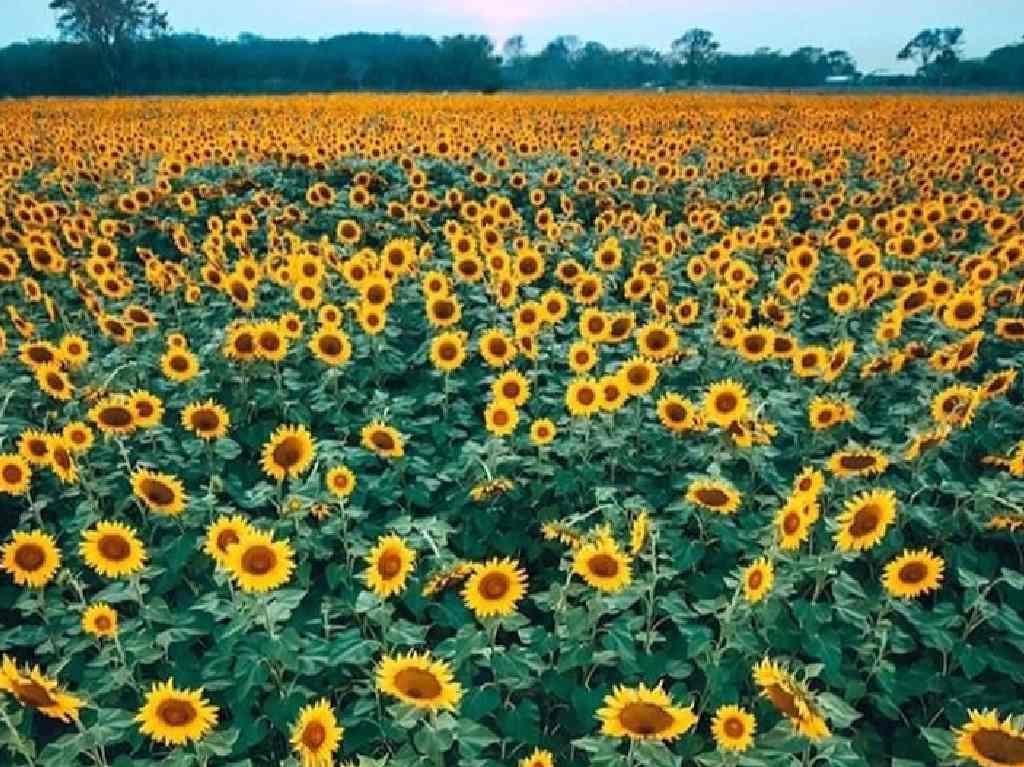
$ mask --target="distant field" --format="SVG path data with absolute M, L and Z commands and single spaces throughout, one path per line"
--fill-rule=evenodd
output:
M 1024 127 L 1020 97 L 997 95 L 649 91 L 626 93 L 356 95 L 0 101 L 0 426 L 0 652 L 0 763 L 46 767 L 322 767 L 329 764 L 560 767 L 1024 764 L 1024 413 L 1018 370 L 1024 358 Z

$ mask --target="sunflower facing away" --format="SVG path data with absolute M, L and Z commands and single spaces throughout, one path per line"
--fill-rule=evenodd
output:
M 33 588 L 42 588 L 53 579 L 61 564 L 61 554 L 54 539 L 49 535 L 41 531 L 35 531 L 26 533 L 15 531 L 10 542 L 3 547 L 0 567 L 11 575 L 17 585 Z
M 986 711 L 970 710 L 967 724 L 953 733 L 957 736 L 956 745 L 957 755 L 962 758 L 972 760 L 981 767 L 1021 767 L 1024 763 L 1024 731 L 1013 724 L 1011 716 L 1000 722 L 997 711 L 993 710 Z
M 754 681 L 760 689 L 761 695 L 770 701 L 776 710 L 788 719 L 796 731 L 811 740 L 818 740 L 831 734 L 827 724 L 815 706 L 806 687 L 781 665 L 766 658 L 754 668 Z
M 174 688 L 173 678 L 165 682 L 153 685 L 135 719 L 140 726 L 140 732 L 158 742 L 170 746 L 180 746 L 202 739 L 216 725 L 218 708 L 204 699 L 202 689 L 191 690 Z
M 631 558 L 620 550 L 616 542 L 610 536 L 600 536 L 597 540 L 583 545 L 574 552 L 573 571 L 580 576 L 591 586 L 601 591 L 612 593 L 619 591 L 629 585 L 632 579 L 631 566 Z
M 944 560 L 923 549 L 918 551 L 906 550 L 885 567 L 882 580 L 886 590 L 891 596 L 907 599 L 918 597 L 939 588 L 943 577 Z
M 144 547 L 132 528 L 121 523 L 100 521 L 94 529 L 83 532 L 83 540 L 80 546 L 80 553 L 86 563 L 98 573 L 106 577 L 115 578 L 133 574 L 143 568 L 147 555 Z
M 466 604 L 478 618 L 509 615 L 515 611 L 517 603 L 525 594 L 526 573 L 518 567 L 518 562 L 509 558 L 500 559 L 494 558 L 484 563 L 475 565 L 473 573 L 468 580 L 462 593 Z
M 317 703 L 308 705 L 302 708 L 292 730 L 291 741 L 294 749 L 300 756 L 303 767 L 330 767 L 333 763 L 333 755 L 337 752 L 344 734 L 344 728 L 338 724 L 328 699 L 320 699 Z
M 408 576 L 414 568 L 416 554 L 399 536 L 392 534 L 381 537 L 366 556 L 367 568 L 364 572 L 364 579 L 368 587 L 381 598 L 387 598 L 404 590 Z
M 293 551 L 289 543 L 285 541 L 274 541 L 271 533 L 250 529 L 237 543 L 228 547 L 226 554 L 226 567 L 243 591 L 260 593 L 278 588 L 288 581 L 294 568 Z
M 5 655 L 0 666 L 0 690 L 9 693 L 22 705 L 35 710 L 49 717 L 67 723 L 78 720 L 78 711 L 85 703 L 75 696 L 61 691 L 55 679 L 45 676 L 38 667 L 27 669 L 24 673 L 19 670 L 14 660 Z
M 748 750 L 753 744 L 756 727 L 756 720 L 753 714 L 736 705 L 726 705 L 720 707 L 716 712 L 712 724 L 712 733 L 718 747 L 724 750 L 738 753 Z
M 847 501 L 843 513 L 836 519 L 840 529 L 835 534 L 836 547 L 841 551 L 861 551 L 871 548 L 881 540 L 896 514 L 896 497 L 894 491 L 883 489 L 877 489 L 869 491 L 865 491 Z
M 229 549 L 236 544 L 246 535 L 253 531 L 246 519 L 239 515 L 228 516 L 222 515 L 207 527 L 203 551 L 212 557 L 219 567 L 227 567 Z
M 384 458 L 401 458 L 404 454 L 404 442 L 402 436 L 395 428 L 378 421 L 374 421 L 361 429 L 361 443 L 367 449 Z
M 427 653 L 420 654 L 411 652 L 405 655 L 384 656 L 378 666 L 376 676 L 377 688 L 380 692 L 394 697 L 411 706 L 429 711 L 456 710 L 462 695 L 461 685 L 454 681 L 451 668 L 446 662 L 434 659 Z
M 287 477 L 295 478 L 308 469 L 315 457 L 315 447 L 312 435 L 304 425 L 293 426 L 281 425 L 273 433 L 263 447 L 261 458 L 261 466 L 266 474 L 280 483 Z
M 649 689 L 642 683 L 633 689 L 621 685 L 604 698 L 604 706 L 595 713 L 601 724 L 601 734 L 613 737 L 626 737 L 636 740 L 672 741 L 689 730 L 698 722 L 692 707 L 677 707 L 660 685 Z
M 115 637 L 118 630 L 118 613 L 106 603 L 97 603 L 88 607 L 83 613 L 81 624 L 84 632 L 96 638 Z
M 154 472 L 147 470 L 139 470 L 132 473 L 131 482 L 134 495 L 151 511 L 176 517 L 184 511 L 187 499 L 182 482 L 172 475 Z

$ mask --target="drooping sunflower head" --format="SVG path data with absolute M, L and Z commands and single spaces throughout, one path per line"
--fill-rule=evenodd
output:
M 97 638 L 104 638 L 116 636 L 118 629 L 118 613 L 106 603 L 97 603 L 89 606 L 83 613 L 82 620 L 82 628 L 85 633 Z
M 696 480 L 690 484 L 685 496 L 686 500 L 703 508 L 725 515 L 734 513 L 739 507 L 742 497 L 734 488 L 725 482 L 714 480 Z
M 230 548 L 240 542 L 242 538 L 253 530 L 247 520 L 239 515 L 228 516 L 223 514 L 207 527 L 203 549 L 205 553 L 212 557 L 219 566 L 226 567 Z
M 170 516 L 177 516 L 184 511 L 187 501 L 187 497 L 181 480 L 169 474 L 155 472 L 143 469 L 135 471 L 132 475 L 131 480 L 132 489 L 136 497 L 151 511 Z
M 70 379 L 57 363 L 52 363 L 40 366 L 35 369 L 36 382 L 40 390 L 58 401 L 65 402 L 69 400 L 74 393 L 74 387 Z
M 494 558 L 487 562 L 476 565 L 463 590 L 463 594 L 466 604 L 478 618 L 509 615 L 514 611 L 518 602 L 525 594 L 526 574 L 518 566 L 518 562 L 508 558 L 500 559 Z
M 80 708 L 84 705 L 83 701 L 75 696 L 61 691 L 56 680 L 46 676 L 37 668 L 27 669 L 23 672 L 19 670 L 14 660 L 5 655 L 0 664 L 0 689 L 12 695 L 21 705 L 35 710 L 49 717 L 67 723 L 78 720 Z
M 364 574 L 365 583 L 373 592 L 382 598 L 387 598 L 404 590 L 408 577 L 414 568 L 416 554 L 399 536 L 392 534 L 381 537 L 366 556 L 367 569 Z
M 281 425 L 273 433 L 263 447 L 261 458 L 261 466 L 267 475 L 278 482 L 283 481 L 286 477 L 295 478 L 307 470 L 315 457 L 315 447 L 312 435 L 304 425 L 293 426 Z
M 376 679 L 378 690 L 416 708 L 432 711 L 456 709 L 462 696 L 462 686 L 453 680 L 452 668 L 443 661 L 433 659 L 428 653 L 419 654 L 412 652 L 406 655 L 384 656 L 377 669 Z
M 736 705 L 724 705 L 717 710 L 712 723 L 712 733 L 716 743 L 720 749 L 738 753 L 748 750 L 753 744 L 756 727 L 756 720 L 753 714 Z
M 78 478 L 78 471 L 74 456 L 62 435 L 50 435 L 50 453 L 51 457 L 50 468 L 63 483 L 68 484 L 74 483 Z
M 907 599 L 916 598 L 939 588 L 943 577 L 944 565 L 943 559 L 923 549 L 918 551 L 905 550 L 902 554 L 887 565 L 882 578 L 883 584 L 889 594 L 895 597 Z
M 60 566 L 61 554 L 53 537 L 41 531 L 23 532 L 15 531 L 10 542 L 3 546 L 0 567 L 11 575 L 17 585 L 40 589 L 52 580 Z
M 223 438 L 226 434 L 231 421 L 227 410 L 221 405 L 211 399 L 204 402 L 192 402 L 182 411 L 181 418 L 182 426 L 192 432 L 201 439 L 208 441 Z
M 259 593 L 276 589 L 288 581 L 295 566 L 292 547 L 285 541 L 275 541 L 271 533 L 250 529 L 242 536 L 238 543 L 227 547 L 225 565 L 242 591 Z
M 333 764 L 333 757 L 339 747 L 344 734 L 344 728 L 339 725 L 328 700 L 323 698 L 314 704 L 310 704 L 302 708 L 292 730 L 291 739 L 292 746 L 301 758 L 303 767 L 328 767 Z
M 158 742 L 170 746 L 179 746 L 198 741 L 208 734 L 216 723 L 218 710 L 204 698 L 202 689 L 192 690 L 175 688 L 172 678 L 166 682 L 153 685 L 135 719 L 140 726 L 140 732 Z
M 601 591 L 613 593 L 621 590 L 630 584 L 632 579 L 631 564 L 631 557 L 620 550 L 616 542 L 610 536 L 599 536 L 596 540 L 579 547 L 574 553 L 573 571 L 591 586 Z
M 101 575 L 112 578 L 116 578 L 133 574 L 143 568 L 147 555 L 144 547 L 132 528 L 120 523 L 99 522 L 94 529 L 85 531 L 80 546 L 80 554 L 88 565 Z
M 634 740 L 672 741 L 688 731 L 696 724 L 697 718 L 692 707 L 677 707 L 660 685 L 650 689 L 643 683 L 634 688 L 619 686 L 604 699 L 604 706 L 595 713 L 602 724 L 601 733 L 611 737 L 627 737 Z
M 733 380 L 726 380 L 712 384 L 705 397 L 703 408 L 706 420 L 723 428 L 728 428 L 733 422 L 745 419 L 749 403 L 746 390 L 743 385 Z
M 401 458 L 404 454 L 404 441 L 398 430 L 378 420 L 364 426 L 361 432 L 361 443 L 368 450 L 384 458 Z
M 813 741 L 819 740 L 830 735 L 830 731 L 826 722 L 817 709 L 806 686 L 781 665 L 765 657 L 754 669 L 754 680 L 763 695 L 779 713 L 786 717 L 797 732 Z
M 970 710 L 967 725 L 953 732 L 957 736 L 956 745 L 957 755 L 964 759 L 970 759 L 982 767 L 1017 767 L 1024 764 L 1024 730 L 1014 725 L 1011 716 L 1000 722 L 997 711 L 993 710 L 985 711 Z
M 881 540 L 889 526 L 895 518 L 897 506 L 895 492 L 885 489 L 876 489 L 860 493 L 847 501 L 843 512 L 837 520 L 839 528 L 835 535 L 836 547 L 841 551 L 861 551 L 871 548 Z

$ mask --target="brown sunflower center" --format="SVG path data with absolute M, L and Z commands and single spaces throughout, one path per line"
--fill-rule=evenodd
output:
M 506 574 L 494 572 L 496 573 L 488 573 L 481 581 L 478 589 L 480 594 L 488 599 L 495 600 L 502 598 L 507 594 L 511 586 L 510 580 Z
M 854 515 L 849 531 L 852 536 L 857 537 L 861 537 L 869 534 L 875 531 L 879 525 L 881 520 L 881 511 L 875 503 L 868 503 L 857 510 Z
M 577 397 L 578 401 L 584 406 L 589 406 L 593 404 L 596 399 L 596 395 L 594 391 L 589 388 L 583 388 L 578 391 Z
M 339 355 L 342 349 L 342 345 L 340 340 L 338 337 L 331 335 L 322 337 L 319 341 L 319 348 L 322 353 L 331 357 Z
M 394 438 L 386 431 L 382 430 L 375 430 L 371 437 L 372 444 L 378 449 L 384 451 L 389 451 L 395 448 Z
M 105 425 L 117 428 L 122 428 L 130 425 L 133 421 L 131 412 L 125 407 L 118 405 L 113 405 L 105 408 L 100 412 L 98 420 Z
M 125 538 L 118 534 L 108 534 L 101 537 L 97 544 L 98 550 L 105 559 L 119 562 L 128 558 L 131 550 L 130 544 Z
M 979 754 L 997 764 L 1013 765 L 1024 762 L 1024 738 L 993 729 L 987 728 L 980 730 L 972 735 L 972 743 Z
M 588 569 L 594 574 L 602 578 L 614 578 L 619 572 L 619 564 L 616 558 L 606 553 L 600 553 L 591 557 L 587 563 Z
M 171 358 L 169 362 L 170 369 L 180 373 L 187 371 L 189 368 L 189 362 L 187 358 L 181 355 L 176 355 Z
M 501 427 L 508 425 L 509 421 L 509 414 L 504 410 L 499 409 L 494 412 L 493 416 L 493 421 L 496 426 Z
M 15 464 L 9 464 L 4 466 L 0 474 L 6 484 L 13 485 L 19 484 L 22 481 L 23 475 L 21 468 Z
M 730 413 L 737 409 L 738 405 L 738 398 L 731 392 L 720 393 L 716 398 L 714 403 L 716 410 L 721 413 Z
M 292 435 L 282 440 L 273 450 L 273 457 L 275 464 L 286 469 L 298 464 L 302 456 L 302 446 L 300 440 Z
M 258 544 L 248 548 L 243 554 L 241 562 L 243 570 L 249 574 L 258 575 L 265 575 L 273 570 L 277 563 L 277 556 L 274 550 L 267 545 Z
M 748 575 L 747 583 L 750 588 L 755 590 L 761 587 L 764 580 L 764 574 L 760 569 L 756 569 Z
M 414 699 L 433 699 L 439 697 L 442 691 L 441 685 L 435 676 L 427 670 L 415 668 L 408 668 L 399 670 L 395 677 L 395 686 L 407 696 Z
M 800 718 L 800 711 L 796 704 L 796 699 L 793 695 L 778 684 L 773 684 L 764 691 L 772 703 L 781 713 L 790 718 L 796 719 Z
M 156 715 L 160 720 L 169 726 L 174 727 L 185 727 L 197 718 L 198 713 L 193 705 L 189 701 L 178 699 L 171 699 L 163 702 L 157 708 Z
M 192 416 L 192 426 L 197 431 L 203 433 L 216 431 L 220 425 L 220 419 L 218 414 L 213 409 L 205 408 L 196 411 Z
M 19 546 L 16 551 L 14 557 L 15 563 L 23 570 L 31 572 L 40 568 L 44 563 L 46 559 L 46 554 L 42 547 L 34 543 L 26 543 Z
M 170 505 L 175 501 L 176 495 L 174 491 L 171 487 L 160 480 L 156 479 L 148 479 L 143 482 L 142 487 L 143 494 L 148 501 L 157 506 L 165 506 Z
M 44 687 L 36 682 L 31 680 L 25 681 L 19 681 L 11 680 L 15 695 L 24 705 L 39 709 L 46 708 L 55 705 L 56 701 Z
M 95 627 L 98 631 L 105 632 L 111 630 L 112 624 L 108 615 L 101 615 L 96 617 L 94 623 Z
M 275 352 L 279 350 L 281 346 L 281 339 L 276 333 L 268 331 L 261 334 L 259 338 L 259 344 L 261 348 L 269 352 Z
M 856 471 L 867 469 L 875 466 L 876 460 L 872 455 L 845 455 L 840 458 L 840 464 L 843 468 Z
M 924 563 L 918 562 L 909 562 L 900 568 L 898 575 L 900 581 L 907 584 L 918 584 L 926 579 L 928 572 L 928 568 Z
M 377 565 L 378 572 L 383 579 L 391 579 L 398 575 L 402 568 L 402 557 L 397 551 L 391 550 L 386 550 L 380 556 Z
M 800 529 L 801 523 L 801 518 L 799 514 L 795 512 L 790 512 L 783 518 L 782 529 L 788 535 L 793 535 Z
M 649 372 L 645 366 L 641 365 L 636 365 L 629 368 L 627 375 L 629 382 L 634 385 L 640 386 L 646 384 L 649 379 Z
M 322 746 L 326 739 L 327 734 L 325 726 L 319 722 L 313 721 L 306 725 L 302 733 L 301 740 L 306 747 L 312 750 L 317 750 Z
M 670 403 L 665 410 L 668 420 L 674 423 L 679 423 L 685 421 L 687 418 L 687 411 L 683 406 L 677 403 Z
M 233 545 L 238 543 L 240 539 L 236 531 L 232 529 L 225 529 L 220 531 L 216 537 L 216 547 L 222 552 L 226 553 L 228 548 Z
M 652 703 L 634 702 L 626 705 L 619 713 L 619 721 L 627 732 L 642 735 L 655 735 L 666 730 L 672 726 L 674 719 L 663 707 Z
M 736 717 L 730 717 L 723 723 L 723 729 L 726 735 L 731 738 L 741 738 L 745 733 L 745 727 L 743 722 Z

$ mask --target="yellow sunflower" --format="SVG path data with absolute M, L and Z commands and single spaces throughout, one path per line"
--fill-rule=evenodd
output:
M 693 430 L 698 424 L 699 412 L 694 403 L 678 394 L 670 392 L 663 395 L 657 403 L 657 414 L 662 425 L 671 432 L 678 434 Z
M 601 400 L 597 382 L 591 377 L 580 377 L 570 382 L 566 390 L 565 397 L 566 406 L 569 412 L 573 416 L 589 417 L 599 412 L 601 408 Z
M 100 431 L 106 435 L 124 436 L 132 433 L 135 429 L 135 412 L 131 405 L 130 398 L 125 395 L 112 395 L 97 403 L 88 413 L 89 418 L 96 424 Z
M 777 711 L 787 718 L 797 732 L 813 741 L 828 737 L 831 733 L 825 720 L 819 712 L 806 687 L 781 665 L 766 658 L 754 668 L 754 681 L 760 689 L 762 696 L 769 700 Z
M 53 579 L 61 563 L 61 553 L 53 537 L 41 531 L 25 532 L 14 531 L 11 542 L 3 546 L 0 567 L 11 575 L 17 585 L 33 588 L 42 588 Z
M 118 633 L 118 613 L 106 603 L 97 603 L 88 607 L 83 613 L 81 624 L 83 631 L 91 636 L 98 638 L 113 637 Z
M 329 325 L 323 325 L 314 333 L 309 342 L 308 347 L 315 357 L 322 362 L 331 366 L 337 366 L 348 362 L 352 354 L 352 344 L 347 334 L 339 328 Z
M 294 749 L 300 756 L 303 767 L 332 767 L 333 758 L 339 747 L 344 734 L 344 728 L 338 724 L 328 699 L 320 699 L 317 703 L 308 705 L 301 709 L 297 720 L 292 729 L 291 742 Z
M 884 472 L 888 465 L 888 458 L 880 451 L 872 449 L 852 449 L 838 451 L 829 458 L 827 465 L 830 471 L 836 476 L 842 478 L 875 476 Z
M 367 568 L 364 572 L 364 579 L 368 587 L 378 596 L 385 599 L 393 595 L 401 593 L 405 588 L 407 580 L 415 565 L 416 554 L 398 535 L 392 534 L 380 538 L 366 556 Z
M 78 470 L 73 456 L 62 435 L 50 435 L 50 453 L 51 457 L 50 468 L 64 484 L 74 483 L 78 477 Z
M 401 458 L 404 454 L 404 441 L 398 430 L 380 421 L 373 421 L 361 429 L 361 444 L 368 450 L 384 458 Z
M 475 565 L 473 573 L 468 580 L 463 591 L 463 596 L 466 604 L 479 619 L 494 616 L 505 616 L 513 613 L 519 600 L 525 595 L 526 573 L 518 567 L 518 562 L 509 558 L 500 559 L 494 558 L 484 563 Z
M 706 420 L 723 428 L 729 427 L 733 422 L 741 420 L 746 417 L 748 406 L 748 399 L 745 387 L 741 384 L 731 379 L 712 384 L 705 397 L 703 408 Z
M 309 468 L 315 456 L 315 447 L 312 435 L 304 425 L 293 426 L 281 425 L 273 433 L 263 447 L 261 458 L 261 466 L 266 474 L 280 483 L 287 477 L 296 478 Z
M 530 438 L 532 443 L 536 446 L 542 446 L 550 444 L 554 439 L 557 433 L 557 428 L 555 424 L 551 419 L 545 418 L 541 418 L 533 421 L 530 428 Z
M 943 559 L 923 549 L 918 551 L 905 550 L 901 555 L 888 564 L 885 568 L 882 581 L 887 592 L 892 596 L 906 599 L 918 597 L 939 588 L 943 577 L 944 565 Z
M 453 680 L 451 667 L 443 661 L 435 660 L 427 653 L 420 654 L 411 652 L 405 655 L 384 656 L 377 668 L 376 677 L 377 688 L 380 692 L 394 697 L 411 706 L 430 711 L 455 710 L 462 697 L 462 686 Z
M 161 358 L 161 369 L 163 374 L 168 380 L 179 383 L 187 382 L 196 376 L 199 371 L 198 359 L 194 354 L 186 349 L 170 349 Z
M 931 413 L 933 418 L 938 424 L 962 428 L 968 426 L 972 421 L 980 398 L 979 393 L 976 389 L 960 384 L 953 384 L 940 392 L 932 399 Z
M 641 356 L 656 361 L 661 361 L 673 356 L 679 349 L 678 337 L 674 329 L 666 322 L 652 322 L 638 329 L 636 337 L 638 351 Z
M 777 513 L 774 521 L 780 548 L 789 551 L 797 549 L 809 537 L 813 521 L 805 511 L 803 501 L 807 496 L 798 496 L 788 500 Z M 818 505 L 813 501 L 809 501 L 814 506 Z
M 62 430 L 61 434 L 68 449 L 75 454 L 81 454 L 87 452 L 94 442 L 94 435 L 92 429 L 85 423 L 81 421 L 75 421 L 65 425 Z
M 0 664 L 0 690 L 12 695 L 21 705 L 38 711 L 46 716 L 67 723 L 78 720 L 80 708 L 84 705 L 84 701 L 59 689 L 57 680 L 45 676 L 37 666 L 21 673 L 13 659 L 5 655 Z
M 658 369 L 654 363 L 642 357 L 634 356 L 623 364 L 617 373 L 629 396 L 644 396 L 654 388 L 658 378 Z
M 507 400 L 517 407 L 522 407 L 530 397 L 530 382 L 521 372 L 514 370 L 509 370 L 498 376 L 492 384 L 491 390 L 494 398 Z
M 280 362 L 286 356 L 288 349 L 287 339 L 278 323 L 270 320 L 256 324 L 253 330 L 256 347 L 256 354 L 258 358 L 272 363 Z
M 951 433 L 951 428 L 947 425 L 943 425 L 933 429 L 927 430 L 914 435 L 911 443 L 904 452 L 904 460 L 911 461 L 918 459 L 925 453 L 945 443 Z
M 883 489 L 876 489 L 860 493 L 846 502 L 843 512 L 837 520 L 839 528 L 834 537 L 839 551 L 861 551 L 871 548 L 881 540 L 896 514 L 896 497 L 894 491 Z
M 133 574 L 143 568 L 147 555 L 144 547 L 132 528 L 120 523 L 101 522 L 92 530 L 85 531 L 80 546 L 80 553 L 86 563 L 98 573 L 106 577 L 115 578 Z
M 487 430 L 496 436 L 501 437 L 511 435 L 515 430 L 518 424 L 519 418 L 518 410 L 513 402 L 502 398 L 498 398 L 490 402 L 485 409 L 484 419 Z
M 647 511 L 640 511 L 634 518 L 630 530 L 630 554 L 635 556 L 641 552 L 649 537 L 651 524 L 649 515 Z
M 608 536 L 600 536 L 597 540 L 579 547 L 574 553 L 573 572 L 580 576 L 591 586 L 601 591 L 612 593 L 620 591 L 631 583 L 632 578 L 630 557 L 620 550 L 616 542 Z
M 248 521 L 239 515 L 222 515 L 207 527 L 203 549 L 205 553 L 212 557 L 220 567 L 227 567 L 229 549 L 240 541 L 253 530 Z
M 753 714 L 736 705 L 726 705 L 721 707 L 716 711 L 712 724 L 712 733 L 718 747 L 723 750 L 740 753 L 749 749 L 753 744 L 756 727 L 756 720 Z
M 500 329 L 490 329 L 483 334 L 479 343 L 480 352 L 484 359 L 490 367 L 501 368 L 512 362 L 517 352 L 517 348 L 513 339 Z
M 596 711 L 596 716 L 601 722 L 601 734 L 613 737 L 627 737 L 634 740 L 672 741 L 690 730 L 698 722 L 692 706 L 684 708 L 674 705 L 672 700 L 660 685 L 650 689 L 642 682 L 637 688 L 618 686 L 604 698 L 604 706 Z
M 159 473 L 144 469 L 135 471 L 131 477 L 131 484 L 134 495 L 145 504 L 149 510 L 170 516 L 177 516 L 183 512 L 188 499 L 181 480 L 169 474 Z
M 74 393 L 74 387 L 70 379 L 57 363 L 38 366 L 35 371 L 36 382 L 39 389 L 54 399 L 64 402 L 68 401 Z
M 136 390 L 129 395 L 129 402 L 134 415 L 136 429 L 151 428 L 160 424 L 164 413 L 164 407 L 160 398 L 144 390 Z
M 725 482 L 713 480 L 695 480 L 689 486 L 685 498 L 689 502 L 724 515 L 733 514 L 739 507 L 742 499 L 741 494 Z
M 279 587 L 288 581 L 294 568 L 293 551 L 289 543 L 285 541 L 274 541 L 272 534 L 250 528 L 241 538 L 238 543 L 227 548 L 225 567 L 232 575 L 240 588 L 246 592 L 265 592 Z
M 27 429 L 20 434 L 18 443 L 20 456 L 31 465 L 38 466 L 49 466 L 52 461 L 51 451 L 53 443 L 50 437 L 47 433 L 33 429 Z
M 519 760 L 518 767 L 554 767 L 554 759 L 551 752 L 536 747 L 533 752 Z
M 570 369 L 575 373 L 580 375 L 590 371 L 598 361 L 598 352 L 596 347 L 588 341 L 581 340 L 573 343 L 570 347 L 568 353 L 568 358 Z
M 22 455 L 11 453 L 7 454 L 0 454 L 0 493 L 5 493 L 16 496 L 23 495 L 31 488 L 32 468 Z
M 462 366 L 466 357 L 465 339 L 461 333 L 453 332 L 447 332 L 438 335 L 432 340 L 430 350 L 430 358 L 433 365 L 439 370 L 446 373 L 452 372 Z
M 754 604 L 763 600 L 773 587 L 775 575 L 773 562 L 764 557 L 760 557 L 742 571 L 742 581 L 745 599 L 750 603 Z
M 205 402 L 194 402 L 185 407 L 181 414 L 181 420 L 182 426 L 192 432 L 201 439 L 208 440 L 220 439 L 226 435 L 230 422 L 229 412 L 222 405 L 215 403 L 212 399 Z
M 955 730 L 957 755 L 962 758 L 971 760 L 981 767 L 1022 767 L 1024 763 L 1024 731 L 1013 723 L 1011 716 L 1000 722 L 997 711 L 993 710 L 985 711 L 969 710 L 969 720 L 964 727 Z
M 202 739 L 216 725 L 218 708 L 210 704 L 203 696 L 203 690 L 176 689 L 172 679 L 153 685 L 135 719 L 140 726 L 140 733 L 168 746 L 181 746 Z
M 356 476 L 352 470 L 343 465 L 339 465 L 332 468 L 328 471 L 325 479 L 327 490 L 335 497 L 341 499 L 346 498 L 351 495 L 355 488 L 357 481 Z

